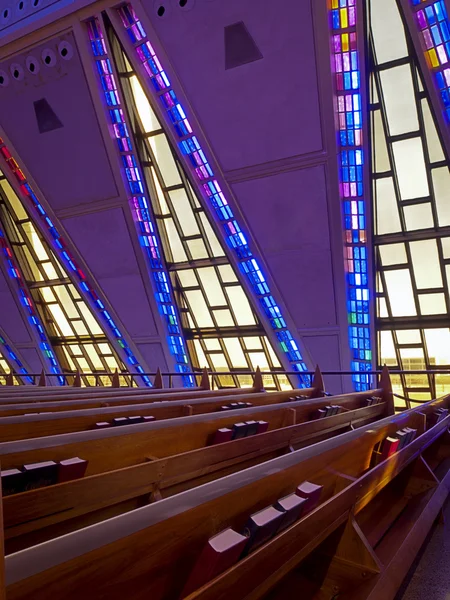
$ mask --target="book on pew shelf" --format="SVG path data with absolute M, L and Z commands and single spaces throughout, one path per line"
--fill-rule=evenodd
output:
M 212 444 L 213 445 L 214 445 L 230 441 L 231 440 L 233 435 L 233 431 L 231 429 L 227 428 L 221 428 L 216 431 L 213 437 Z
M 403 430 L 405 431 L 407 435 L 407 439 L 405 443 L 405 445 L 406 445 L 412 442 L 416 436 L 418 430 L 407 427 Z
M 25 477 L 24 472 L 18 469 L 14 468 L 13 469 L 3 470 L 1 472 L 2 494 L 6 496 L 23 492 L 25 488 Z
M 59 462 L 58 475 L 58 483 L 61 483 L 77 479 L 84 477 L 88 465 L 88 461 L 75 456 L 74 458 L 64 460 Z
M 248 427 L 247 429 L 246 436 L 250 436 L 255 435 L 258 431 L 258 422 L 253 420 L 249 420 L 251 421 L 247 421 L 246 423 Z
M 107 428 L 112 427 L 112 424 L 110 422 L 106 422 L 106 421 L 104 422 L 99 422 L 95 424 L 95 428 L 98 429 L 103 429 Z
M 128 418 L 129 424 L 141 423 L 144 422 L 144 418 L 141 416 L 131 416 L 129 417 Z
M 237 402 L 230 404 L 230 408 L 233 410 L 240 408 L 241 408 Z
M 307 500 L 294 493 L 280 499 L 273 505 L 276 509 L 283 513 L 283 517 L 278 528 L 278 532 L 279 532 L 287 528 L 300 518 L 305 506 Z
M 395 432 L 395 433 L 392 437 L 399 439 L 399 444 L 397 450 L 401 450 L 407 443 L 408 437 L 408 433 L 404 428 L 403 430 L 399 430 Z
M 327 417 L 332 416 L 333 412 L 333 409 L 331 405 L 328 405 L 324 407 L 326 411 L 326 415 Z
M 243 531 L 243 533 L 248 539 L 243 555 L 247 555 L 249 552 L 254 550 L 263 544 L 275 535 L 283 518 L 283 513 L 272 506 L 270 506 L 250 516 Z
M 119 417 L 113 419 L 113 426 L 121 426 L 129 424 L 128 417 Z
M 391 456 L 397 451 L 399 444 L 399 439 L 392 437 L 387 437 L 383 442 L 381 452 L 380 460 L 383 461 Z
M 325 406 L 324 408 L 320 408 L 315 412 L 314 417 L 314 418 L 318 419 L 325 418 L 327 415 L 327 409 Z
M 333 413 L 333 415 L 337 415 L 336 414 L 340 413 L 341 407 L 338 405 L 332 405 Z
M 302 395 L 298 395 L 300 396 L 296 396 L 296 400 L 305 400 L 309 399 L 308 396 Z
M 248 405 L 244 402 L 240 401 L 237 404 L 239 409 L 240 408 L 246 408 L 247 406 Z
M 246 402 L 245 404 L 246 406 L 244 407 L 248 408 L 253 407 L 253 403 L 249 402 Z
M 155 417 L 151 415 L 147 416 L 144 416 L 143 419 L 144 422 L 150 422 L 155 421 Z
M 235 423 L 233 426 L 233 430 L 232 439 L 239 439 L 245 437 L 247 433 L 248 425 L 244 422 L 238 422 L 240 423 Z
M 264 433 L 268 430 L 269 423 L 266 421 L 258 421 L 258 423 L 257 434 Z
M 228 405 L 224 405 L 220 407 L 220 411 L 224 411 L 231 410 L 231 407 Z
M 52 485 L 57 483 L 58 475 L 58 464 L 53 461 L 44 461 L 42 462 L 29 464 L 23 466 L 23 470 L 25 478 L 25 489 L 29 490 L 41 487 Z
M 323 486 L 314 484 L 310 482 L 306 481 L 298 486 L 296 490 L 296 494 L 307 501 L 304 506 L 304 512 L 309 512 L 317 507 L 319 503 L 321 494 L 322 492 Z
M 238 560 L 247 542 L 247 538 L 230 528 L 229 528 L 210 538 L 204 547 L 189 576 L 181 596 L 183 598 L 187 596 L 234 565 Z

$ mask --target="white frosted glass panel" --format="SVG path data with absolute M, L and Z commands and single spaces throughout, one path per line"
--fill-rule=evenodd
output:
M 274 367 L 281 367 L 281 365 L 277 356 L 274 351 L 273 347 L 267 338 L 265 338 L 265 340 L 267 347 L 268 353 Z
M 401 231 L 401 227 L 398 212 L 394 187 L 392 178 L 383 178 L 375 181 L 376 207 L 376 215 L 377 229 L 376 233 L 379 235 L 389 233 L 393 233 Z
M 448 167 L 442 167 L 444 168 L 433 169 L 432 172 L 433 187 L 435 196 L 439 225 L 442 226 L 446 226 L 450 225 L 450 175 Z
M 219 339 L 215 338 L 209 338 L 204 340 L 204 343 L 207 350 L 210 351 L 222 350 L 222 348 Z
M 228 327 L 234 325 L 234 321 L 232 315 L 230 311 L 226 309 L 221 309 L 219 310 L 214 310 L 212 311 L 215 318 L 219 327 Z
M 426 139 L 430 160 L 432 162 L 444 160 L 444 156 L 441 143 L 438 136 L 437 132 L 431 113 L 428 101 L 424 98 L 422 101 L 422 108 L 425 127 Z
M 202 293 L 200 290 L 193 290 L 191 291 L 187 291 L 185 292 L 193 314 L 196 321 L 199 327 L 213 327 L 214 324 L 207 306 Z
M 386 318 L 389 316 L 385 299 L 383 298 L 379 298 L 378 301 L 378 316 L 381 318 Z
M 433 217 L 430 202 L 421 204 L 403 207 L 406 227 L 408 231 L 431 228 L 433 227 Z
M 155 209 L 156 214 L 167 215 L 171 213 L 167 204 L 165 196 L 160 184 L 154 168 L 152 166 L 151 169 L 152 177 L 156 192 L 159 208 L 159 210 Z
M 450 238 L 448 237 L 446 238 L 441 238 L 441 241 L 443 253 L 444 258 L 450 258 Z
M 84 347 L 94 367 L 94 369 L 98 369 L 101 370 L 104 368 L 101 360 L 96 350 L 95 349 L 94 345 L 90 344 L 85 344 Z
M 210 360 L 212 361 L 214 368 L 217 371 L 228 371 L 229 367 L 224 354 L 211 354 L 210 356 Z
M 132 76 L 130 80 L 132 91 L 141 123 L 146 133 L 161 129 L 160 124 L 147 99 L 138 79 L 136 76 Z
M 222 288 L 214 268 L 212 267 L 200 269 L 197 271 L 208 299 L 209 304 L 212 306 L 222 306 L 227 304 Z
M 428 196 L 429 194 L 422 143 L 420 138 L 413 138 L 393 143 L 392 146 L 399 185 L 401 197 L 402 200 L 411 199 Z
M 450 330 L 447 328 L 440 328 L 438 329 L 425 329 L 424 332 L 430 364 L 450 364 Z
M 44 248 L 34 227 L 30 222 L 23 224 L 23 228 L 24 232 L 27 236 L 36 255 L 38 260 L 45 260 L 49 258 L 49 256 Z
M 184 236 L 190 236 L 199 234 L 199 229 L 190 203 L 185 190 L 183 189 L 170 191 L 169 195 L 173 205 L 174 210 L 177 216 L 183 232 Z
M 202 239 L 198 238 L 197 239 L 189 240 L 186 242 L 188 246 L 192 256 L 193 260 L 208 258 L 208 254 L 204 243 Z
M 243 339 L 247 350 L 254 349 L 261 349 L 263 348 L 262 343 L 259 337 L 245 337 Z
M 389 131 L 391 135 L 397 135 L 418 130 L 419 126 L 410 66 L 408 65 L 391 68 L 380 72 L 381 83 L 387 118 Z
M 229 283 L 236 282 L 237 278 L 232 267 L 229 265 L 222 265 L 218 267 L 218 268 L 221 278 L 224 283 Z
M 0 181 L 0 185 L 3 189 L 11 205 L 14 212 L 19 220 L 24 220 L 28 218 L 28 216 L 21 202 L 18 198 L 15 192 L 7 180 Z
M 398 244 L 380 245 L 379 248 L 381 259 L 382 265 L 385 266 L 406 263 L 407 259 L 405 244 L 400 243 Z
M 149 142 L 154 155 L 155 161 L 158 165 L 164 181 L 165 187 L 181 184 L 181 179 L 173 156 L 164 133 L 150 137 Z
M 252 366 L 254 370 L 259 366 L 262 371 L 268 371 L 270 370 L 270 366 L 268 363 L 266 355 L 262 352 L 258 353 L 250 352 L 249 356 Z
M 379 335 L 380 337 L 380 348 L 381 362 L 386 362 L 389 364 L 396 364 L 397 361 L 395 352 L 395 348 L 391 331 L 380 331 Z
M 413 316 L 417 314 L 415 306 L 410 274 L 408 270 L 402 270 L 385 271 L 385 277 L 387 292 L 391 308 L 392 316 Z
M 421 314 L 423 315 L 446 314 L 446 307 L 445 298 L 444 294 L 424 294 L 419 296 L 419 302 Z
M 421 343 L 421 336 L 419 330 L 399 330 L 396 332 L 397 336 L 397 340 L 399 344 L 412 344 Z
M 78 302 L 78 306 L 90 331 L 94 335 L 101 335 L 103 332 L 96 320 L 93 316 L 88 307 L 84 302 Z
M 436 240 L 424 240 L 410 243 L 410 249 L 413 265 L 415 279 L 417 288 L 431 288 L 442 287 L 442 279 Z
M 222 256 L 226 255 L 222 247 L 219 242 L 219 241 L 210 224 L 206 215 L 202 212 L 200 216 L 205 232 L 208 241 L 211 247 L 212 253 L 214 257 Z
M 183 288 L 185 287 L 189 287 L 198 286 L 198 282 L 194 271 L 189 269 L 190 270 L 181 270 L 177 272 L 177 274 L 180 280 L 180 282 Z
M 174 263 L 183 262 L 188 261 L 183 247 L 176 228 L 174 224 L 172 219 L 164 219 L 163 221 L 167 235 L 167 239 Z
M 47 306 L 52 315 L 53 319 L 61 332 L 62 337 L 70 337 L 75 335 L 61 308 L 58 304 L 52 304 Z
M 390 164 L 387 147 L 383 126 L 381 115 L 381 112 L 378 110 L 373 113 L 373 134 L 374 138 L 372 151 L 374 162 L 374 168 L 377 173 L 388 171 L 390 170 Z
M 199 340 L 194 340 L 194 345 L 198 360 L 198 364 L 200 368 L 203 368 L 209 365 L 202 348 Z
M 392 0 L 373 0 L 370 4 L 370 11 L 371 25 L 375 48 L 376 57 L 379 64 L 389 61 L 407 56 L 407 49 L 403 25 L 396 3 Z
M 239 286 L 235 286 L 226 288 L 226 292 L 229 298 L 231 306 L 235 314 L 238 325 L 246 325 L 255 324 L 255 321 L 252 310 L 243 289 Z
M 247 368 L 248 366 L 245 356 L 238 338 L 224 338 L 224 343 L 231 360 L 232 364 L 234 368 Z
M 74 303 L 73 302 L 68 291 L 65 286 L 54 286 L 53 291 L 55 292 L 64 308 L 69 318 L 75 318 L 79 317 L 79 314 Z M 42 288 L 45 289 L 50 289 L 48 288 Z

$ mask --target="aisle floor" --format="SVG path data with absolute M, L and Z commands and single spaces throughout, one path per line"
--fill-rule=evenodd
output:
M 397 600 L 450 600 L 450 501 L 447 502 L 444 508 L 445 523 L 439 522 L 435 527 L 409 581 L 406 585 L 403 592 L 398 595 Z

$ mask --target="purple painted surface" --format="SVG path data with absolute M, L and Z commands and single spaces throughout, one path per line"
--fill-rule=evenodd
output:
M 181 10 L 175 2 L 171 3 L 170 10 L 164 18 L 157 17 L 154 0 L 143 0 L 143 4 L 156 30 L 202 126 L 223 169 L 229 170 L 319 150 L 322 146 L 311 9 L 310 0 L 285 0 L 281 2 L 256 2 L 252 0 L 228 0 L 224 2 L 196 2 L 191 10 Z M 224 27 L 243 20 L 264 58 L 230 70 L 225 70 Z

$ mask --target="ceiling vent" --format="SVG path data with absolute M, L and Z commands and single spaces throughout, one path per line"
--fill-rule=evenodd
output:
M 34 102 L 34 106 L 38 128 L 40 133 L 44 133 L 52 131 L 59 128 L 63 127 L 62 123 L 51 107 L 46 99 L 41 99 Z
M 226 26 L 224 30 L 225 48 L 225 70 L 232 69 L 240 66 L 263 58 L 262 54 L 243 22 L 239 22 L 232 25 Z

